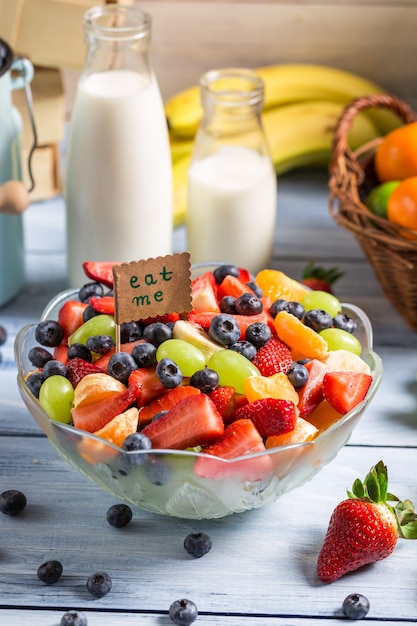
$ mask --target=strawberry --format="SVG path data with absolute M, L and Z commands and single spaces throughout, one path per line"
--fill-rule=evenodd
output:
M 308 263 L 303 272 L 301 283 L 313 290 L 318 290 L 327 292 L 333 294 L 332 285 L 343 276 L 343 272 L 336 267 L 328 269 L 318 266 L 313 263 Z
M 115 307 L 115 300 L 113 296 L 108 296 L 98 297 L 94 296 L 90 298 L 90 304 L 97 313 L 102 314 L 114 315 Z
M 53 358 L 58 361 L 62 362 L 65 366 L 67 364 L 68 360 L 68 346 L 66 340 L 64 339 L 62 343 L 57 346 L 53 348 Z
M 141 408 L 139 415 L 139 425 L 141 427 L 152 421 L 152 418 L 158 413 L 162 411 L 168 410 L 181 400 L 191 395 L 196 395 L 201 393 L 198 388 L 187 385 L 181 385 L 168 391 L 163 395 Z
M 380 460 L 370 471 L 363 482 L 358 479 L 353 484 L 352 492 L 348 492 L 348 498 L 339 503 L 332 513 L 326 535 L 318 557 L 317 572 L 319 579 L 326 583 L 334 582 L 347 573 L 363 566 L 387 558 L 393 551 L 399 538 L 417 539 L 417 518 L 412 503 L 408 500 L 400 502 L 398 498 L 387 492 L 388 474 L 386 466 Z M 387 503 L 392 501 L 396 503 L 394 507 Z
M 114 282 L 112 268 L 116 265 L 120 265 L 120 262 L 106 262 L 88 261 L 83 263 L 83 268 L 85 273 L 87 277 L 96 282 L 100 282 L 110 288 L 113 287 Z
M 269 376 L 281 372 L 287 373 L 292 364 L 292 355 L 290 349 L 281 341 L 277 338 L 273 337 L 263 346 L 259 349 L 252 361 L 252 362 L 259 370 L 262 376 Z
M 253 401 L 238 409 L 235 414 L 235 419 L 251 419 L 258 431 L 263 438 L 284 434 L 293 430 L 298 416 L 298 411 L 293 402 L 283 399 L 267 398 L 263 398 L 258 400 Z
M 324 398 L 323 393 L 323 380 L 326 373 L 329 372 L 329 367 L 317 359 L 312 359 L 305 364 L 309 374 L 307 382 L 297 390 L 299 396 L 298 409 L 299 409 L 301 418 L 306 418 L 317 408 Z
M 201 477 L 216 479 L 222 479 L 226 477 L 237 477 L 242 480 L 253 481 L 262 479 L 273 471 L 273 461 L 269 455 L 257 456 L 228 464 L 225 460 L 229 460 L 249 454 L 266 451 L 262 438 L 251 419 L 238 419 L 227 426 L 222 436 L 217 439 L 214 443 L 203 448 L 203 454 L 196 461 L 194 467 L 194 473 Z
M 326 373 L 323 379 L 323 384 L 322 388 L 324 397 L 333 408 L 341 414 L 345 414 L 358 405 L 365 397 L 372 382 L 372 375 L 361 372 L 344 371 L 342 372 L 332 371 Z
M 87 303 L 83 303 L 77 300 L 67 300 L 61 307 L 58 314 L 58 321 L 64 332 L 64 338 L 67 338 L 71 335 L 84 323 L 83 314 L 88 305 Z
M 80 358 L 76 357 L 75 358 L 69 359 L 66 366 L 67 370 L 67 376 L 74 388 L 77 386 L 80 381 L 85 376 L 89 374 L 96 373 L 103 373 L 103 370 L 96 365 L 88 362 Z
M 206 394 L 201 393 L 182 399 L 156 421 L 150 423 L 140 431 L 151 439 L 153 448 L 176 449 L 183 449 L 212 442 L 224 432 L 224 427 L 222 419 L 213 402 Z
M 141 407 L 156 399 L 162 395 L 168 392 L 157 376 L 154 367 L 145 367 L 134 370 L 130 375 L 128 381 L 129 385 L 134 383 L 138 384 L 141 388 L 140 398 L 138 400 L 137 405 Z
M 125 411 L 139 397 L 141 390 L 140 385 L 133 383 L 124 391 L 117 392 L 109 397 L 78 407 L 73 408 L 71 412 L 73 423 L 76 428 L 90 432 L 94 432 L 102 428 L 112 419 L 117 415 Z
M 234 276 L 230 275 L 226 275 L 217 290 L 217 295 L 219 302 L 225 296 L 231 296 L 237 298 L 245 293 L 253 293 L 253 290 L 238 278 Z
M 219 313 L 220 309 L 217 298 L 217 285 L 212 272 L 207 272 L 191 281 L 191 295 L 193 308 L 199 311 L 210 311 Z

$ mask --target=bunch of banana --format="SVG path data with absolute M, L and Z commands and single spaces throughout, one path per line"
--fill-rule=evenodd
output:
M 295 168 L 305 166 L 328 166 L 335 127 L 343 108 L 356 97 L 385 92 L 381 87 L 355 74 L 332 67 L 308 64 L 282 64 L 263 67 L 256 70 L 263 80 L 265 89 L 262 121 L 276 173 L 280 174 Z M 174 95 L 165 103 L 165 111 L 169 128 L 174 180 L 174 222 L 176 226 L 185 220 L 187 205 L 187 180 L 193 142 L 202 114 L 199 86 L 195 85 Z M 396 128 L 401 122 L 394 112 L 384 109 L 367 109 L 356 116 L 349 135 L 349 146 L 354 149 Z

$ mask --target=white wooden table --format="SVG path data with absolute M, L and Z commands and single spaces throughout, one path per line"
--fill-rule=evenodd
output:
M 331 512 L 356 477 L 363 477 L 371 466 L 381 459 L 389 466 L 391 490 L 402 498 L 408 497 L 417 503 L 417 333 L 412 332 L 389 304 L 351 235 L 339 229 L 328 214 L 326 172 L 295 172 L 280 179 L 278 225 L 272 266 L 299 278 L 306 263 L 312 260 L 326 266 L 337 265 L 346 273 L 337 285 L 337 295 L 364 308 L 373 323 L 375 348 L 384 361 L 384 378 L 376 396 L 345 449 L 309 483 L 262 509 L 213 521 L 193 521 L 167 518 L 134 509 L 134 520 L 123 529 L 115 530 L 106 521 L 106 511 L 116 501 L 59 459 L 25 408 L 17 390 L 13 348 L 14 335 L 23 324 L 35 321 L 50 298 L 66 287 L 65 264 L 64 204 L 61 199 L 32 205 L 25 215 L 27 283 L 20 296 L 0 310 L 0 322 L 9 333 L 0 364 L 0 491 L 15 488 L 24 492 L 29 503 L 23 513 L 15 517 L 0 515 L 0 625 L 5 626 L 58 626 L 64 610 L 77 609 L 86 612 L 89 626 L 128 625 L 158 626 L 171 624 L 167 611 L 174 600 L 186 597 L 196 602 L 199 612 L 196 624 L 231 626 L 287 626 L 336 625 L 340 622 L 342 601 L 350 593 L 364 593 L 372 605 L 365 621 L 382 621 L 389 625 L 417 622 L 417 542 L 400 541 L 391 558 L 351 574 L 330 585 L 322 585 L 316 577 L 316 561 Z M 183 549 L 183 539 L 191 531 L 204 531 L 212 537 L 213 549 L 202 559 L 190 559 Z M 110 594 L 96 601 L 86 590 L 86 578 L 97 569 L 109 572 L 114 584 Z M 63 561 L 64 573 L 58 584 L 47 586 L 39 581 L 36 574 L 39 564 L 53 557 Z M 182 251 L 185 245 L 184 231 L 175 232 L 175 250 Z

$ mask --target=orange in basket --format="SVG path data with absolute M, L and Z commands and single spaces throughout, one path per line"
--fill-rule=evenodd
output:
M 376 150 L 375 157 L 375 169 L 380 182 L 386 182 L 394 180 L 402 180 L 417 175 L 417 121 L 400 127 L 392 131 L 385 136 Z
M 402 181 L 389 196 L 387 206 L 387 215 L 389 220 L 406 228 L 417 231 L 417 180 L 417 176 L 413 176 Z M 402 235 L 407 238 L 413 239 L 417 239 L 417 232 L 414 237 L 410 234 L 403 232 Z
M 269 297 L 272 302 L 279 299 L 283 299 L 289 301 L 294 301 L 301 302 L 301 301 L 308 291 L 301 283 L 291 278 L 281 271 L 269 269 L 259 271 L 256 277 L 256 282 L 261 289 L 265 297 Z

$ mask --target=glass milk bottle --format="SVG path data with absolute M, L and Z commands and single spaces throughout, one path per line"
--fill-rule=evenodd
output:
M 203 116 L 195 140 L 188 176 L 187 240 L 192 262 L 225 261 L 245 267 L 254 273 L 269 265 L 273 250 L 277 200 L 277 181 L 261 122 L 261 113 L 263 105 L 263 81 L 250 69 L 233 69 L 211 70 L 201 78 L 200 85 Z
M 79 81 L 69 131 L 64 187 L 67 215 L 67 259 L 69 284 L 73 287 L 79 287 L 87 281 L 81 264 L 86 260 L 128 262 L 171 253 L 173 229 L 172 186 L 172 169 L 168 134 L 163 103 L 157 81 L 148 59 L 151 24 L 151 17 L 138 7 L 110 4 L 91 8 L 85 13 L 83 25 L 87 50 L 87 59 Z

